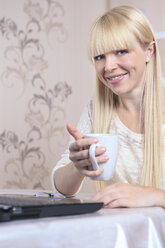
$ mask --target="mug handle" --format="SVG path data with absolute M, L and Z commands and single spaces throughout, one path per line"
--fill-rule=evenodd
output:
M 96 147 L 100 147 L 101 146 L 98 142 L 97 144 L 92 144 L 89 149 L 89 156 L 93 169 L 94 170 L 98 170 L 99 168 L 99 166 L 96 160 L 95 155 L 95 151 Z

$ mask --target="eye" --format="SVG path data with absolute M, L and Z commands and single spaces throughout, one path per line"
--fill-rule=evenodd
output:
M 99 61 L 105 58 L 105 55 L 102 54 L 102 55 L 95 56 L 94 59 L 95 61 Z
M 122 50 L 117 51 L 117 54 L 120 55 L 124 55 L 128 53 L 128 50 L 124 49 Z

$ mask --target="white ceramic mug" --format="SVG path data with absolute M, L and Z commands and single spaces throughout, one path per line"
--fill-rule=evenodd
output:
M 100 168 L 101 166 L 104 170 L 103 173 L 99 176 L 95 177 L 92 177 L 93 180 L 105 180 L 103 181 L 109 180 L 112 178 L 115 168 L 117 158 L 118 148 L 118 136 L 115 134 L 86 134 L 85 137 L 93 137 L 98 139 L 98 143 L 94 144 L 91 145 L 89 149 L 89 156 L 92 166 L 89 166 L 89 170 L 96 170 Z M 106 153 L 105 151 L 104 155 L 108 155 L 109 159 L 109 160 L 103 163 L 98 164 L 95 157 L 95 151 L 96 147 L 101 147 L 99 146 L 107 148 L 106 149 Z

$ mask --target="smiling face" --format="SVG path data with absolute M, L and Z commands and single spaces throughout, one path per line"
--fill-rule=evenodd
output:
M 146 68 L 147 64 L 146 65 L 147 59 L 151 57 L 150 50 L 149 48 L 144 51 L 136 40 L 134 40 L 134 49 L 127 49 L 117 50 L 105 53 L 94 57 L 94 63 L 97 75 L 101 82 L 111 89 L 115 94 L 120 96 L 130 94 L 136 93 L 136 95 L 142 91 L 144 86 L 144 81 Z
M 127 6 L 120 6 L 119 8 L 115 8 L 109 11 L 96 20 L 91 29 L 88 42 L 88 54 L 90 59 L 94 64 L 99 81 L 100 81 L 114 92 L 117 96 L 122 96 L 136 93 L 136 96 L 141 95 L 146 79 L 145 75 L 151 72 L 152 68 L 147 65 L 154 51 L 154 36 L 152 30 L 143 14 L 139 11 Z M 149 59 L 147 62 L 147 55 Z

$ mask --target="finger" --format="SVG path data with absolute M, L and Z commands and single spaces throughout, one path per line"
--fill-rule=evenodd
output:
M 104 147 L 97 147 L 95 150 L 95 156 L 97 156 L 101 155 L 106 152 L 106 148 Z
M 87 150 L 81 150 L 77 151 L 76 152 L 74 151 L 70 153 L 69 158 L 71 161 L 76 161 L 74 162 L 78 161 L 82 161 L 82 165 L 84 162 L 84 166 L 86 166 L 90 164 L 91 162 L 89 160 L 89 151 Z M 85 159 L 86 161 L 86 162 L 84 161 Z M 88 158 L 88 162 L 87 160 Z
M 85 136 L 84 135 L 80 133 L 76 127 L 69 123 L 68 123 L 66 127 L 67 127 L 68 132 L 73 136 L 75 140 L 81 139 Z
M 99 193 L 98 193 L 93 197 L 92 198 L 93 201 L 99 202 L 101 202 L 99 201 L 104 202 L 104 205 L 106 205 L 110 203 L 113 199 L 110 195 L 110 194 L 103 195 L 100 191 Z
M 70 157 L 70 159 L 74 164 L 77 168 L 77 169 L 81 168 L 85 168 L 89 166 L 91 166 L 91 162 L 89 158 L 83 159 L 78 159 L 77 154 L 75 155 L 77 156 L 71 155 L 70 155 L 69 159 Z M 106 157 L 108 156 L 102 156 L 97 158 L 97 163 L 101 164 L 102 163 L 106 162 L 109 158 Z M 92 171 L 94 171 L 93 169 Z
M 92 198 L 92 200 L 97 202 L 98 201 L 102 200 L 103 201 L 104 196 L 108 194 L 107 190 L 108 192 L 108 187 L 110 186 L 108 186 L 103 189 L 97 192 Z
M 123 198 L 119 199 L 112 201 L 104 207 L 109 208 L 125 207 L 135 207 L 135 203 L 134 205 L 133 202 L 129 202 L 131 201 L 127 198 Z M 138 207 L 137 205 L 136 207 Z
M 69 150 L 72 151 L 78 151 L 84 149 L 85 147 L 89 147 L 90 145 L 98 142 L 99 141 L 95 138 L 83 138 L 85 139 L 81 139 L 77 140 L 70 145 Z
M 120 191 L 119 189 L 118 191 L 118 185 L 122 184 L 120 183 L 116 183 L 111 185 L 110 185 L 104 188 L 95 194 L 92 198 L 94 201 L 100 201 L 100 200 L 104 201 L 105 204 L 109 203 L 108 202 L 108 201 L 111 202 L 113 200 L 117 199 L 119 197 Z
M 85 169 L 82 170 L 82 174 L 88 177 L 95 177 L 99 176 L 103 173 L 104 169 L 100 167 L 98 170 L 92 171 Z
M 91 162 L 89 158 L 83 159 L 78 159 L 79 157 L 78 158 L 76 153 L 76 156 L 72 155 L 69 156 L 71 157 L 69 157 L 72 162 L 73 162 L 75 166 L 78 170 L 82 168 L 84 168 L 90 171 L 92 171 L 87 168 L 89 166 L 91 166 Z M 108 156 L 102 156 L 98 158 L 97 159 L 97 163 L 101 165 L 101 164 L 106 162 L 109 158 L 106 157 Z M 91 170 L 94 171 L 96 170 Z

